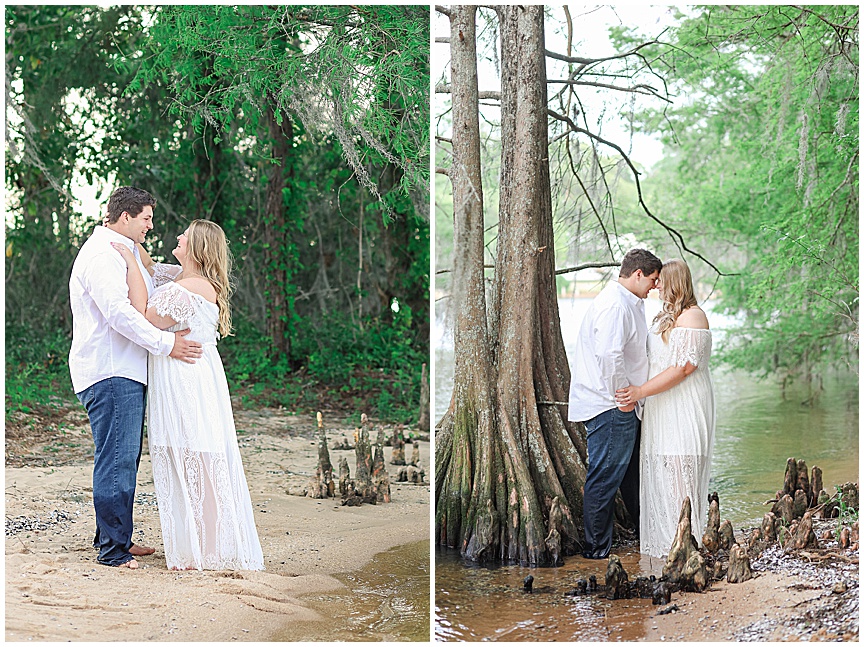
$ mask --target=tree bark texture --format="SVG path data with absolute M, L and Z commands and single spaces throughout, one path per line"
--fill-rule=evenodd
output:
M 455 290 L 460 305 L 456 321 L 454 393 L 436 439 L 436 532 L 440 543 L 460 549 L 465 557 L 478 561 L 488 559 L 534 565 L 552 565 L 575 550 L 579 543 L 577 520 L 581 520 L 585 464 L 584 429 L 567 421 L 565 408 L 554 403 L 568 400 L 570 374 L 560 329 L 555 282 L 551 198 L 548 158 L 547 103 L 542 6 L 497 6 L 500 23 L 502 74 L 502 170 L 494 284 L 487 323 L 483 279 L 483 231 L 479 157 L 474 7 L 452 7 L 451 25 L 453 132 L 453 164 L 451 168 L 456 239 Z
M 453 193 L 454 215 L 454 258 L 455 348 L 454 387 L 449 408 L 436 433 L 436 508 L 435 513 L 436 537 L 441 544 L 465 550 L 470 543 L 473 557 L 477 559 L 492 550 L 499 539 L 484 533 L 482 542 L 474 529 L 478 515 L 488 510 L 487 502 L 493 502 L 492 462 L 493 406 L 490 384 L 491 366 L 487 327 L 484 275 L 483 201 L 480 163 L 480 147 L 476 50 L 476 6 L 453 6 L 450 14 L 452 87 L 453 159 L 450 177 Z M 499 512 L 493 508 L 492 514 L 497 517 Z
M 264 115 L 273 146 L 272 155 L 275 162 L 269 173 L 266 196 L 264 225 L 265 257 L 265 288 L 267 296 L 267 333 L 272 342 L 275 354 L 289 356 L 290 348 L 287 324 L 288 316 L 285 291 L 287 275 L 284 265 L 286 256 L 281 252 L 286 237 L 286 212 L 283 194 L 290 172 L 291 140 L 293 136 L 293 125 L 288 115 L 282 114 L 282 124 L 278 123 L 272 108 L 268 107 Z

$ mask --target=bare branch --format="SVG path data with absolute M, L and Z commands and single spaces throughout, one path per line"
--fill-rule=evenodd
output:
M 569 138 L 566 144 L 566 150 L 570 166 L 572 171 L 595 215 L 604 234 L 610 256 L 614 258 L 614 254 L 611 245 L 609 235 L 601 216 L 596 206 L 580 176 L 577 172 L 570 147 Z M 604 183 L 605 181 L 605 173 L 604 175 Z
M 441 174 L 447 176 L 451 175 L 450 174 L 450 169 L 442 167 L 436 167 L 435 171 L 437 174 Z
M 595 82 L 566 79 L 558 80 L 553 79 L 546 82 L 550 84 L 558 84 L 573 85 L 597 87 L 638 94 L 653 96 L 669 103 L 673 102 L 657 92 L 653 87 L 643 84 L 638 84 L 630 88 Z
M 643 197 L 641 183 L 639 179 L 640 174 L 628 156 L 621 147 L 577 125 L 573 120 L 550 109 L 547 109 L 548 114 L 554 118 L 567 123 L 573 131 L 581 133 L 600 143 L 616 150 L 631 170 L 636 185 L 639 203 L 645 213 L 666 230 L 680 251 L 688 253 L 702 260 L 720 275 L 727 276 L 731 275 L 722 272 L 712 263 L 703 256 L 687 247 L 683 237 L 679 232 L 655 216 L 646 205 Z
M 448 37 L 436 37 L 434 42 L 438 43 L 442 43 L 449 44 L 450 42 L 450 38 Z
M 555 271 L 556 276 L 568 273 L 577 272 L 581 270 L 593 268 L 618 267 L 621 263 L 609 262 L 599 262 L 595 263 L 587 263 L 572 267 L 560 269 Z
M 443 6 L 439 5 L 435 5 L 435 7 L 436 11 L 442 14 L 447 16 L 448 18 L 452 18 L 452 14 L 450 10 L 447 8 Z
M 501 95 L 500 91 L 478 91 L 478 99 L 491 99 L 500 101 Z M 439 94 L 448 94 L 453 93 L 449 84 L 438 83 L 435 87 L 435 92 Z
M 452 269 L 439 269 L 441 270 L 436 270 L 436 275 L 442 274 L 449 273 L 453 271 Z M 494 269 L 496 265 L 488 264 L 484 264 L 483 267 L 485 269 Z
M 654 44 L 658 44 L 659 40 L 653 40 L 641 44 L 635 48 L 629 51 L 608 57 L 592 59 L 581 57 L 576 57 L 568 56 L 547 50 L 544 50 L 546 56 L 555 59 L 564 61 L 564 62 L 577 64 L 585 66 L 616 59 L 625 58 L 633 55 L 643 48 Z

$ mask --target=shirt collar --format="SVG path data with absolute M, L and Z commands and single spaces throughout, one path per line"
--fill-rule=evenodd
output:
M 131 239 L 108 228 L 103 225 L 98 225 L 94 230 L 93 235 L 104 239 L 108 242 L 119 242 L 124 244 L 131 248 L 134 251 L 138 251 L 134 243 Z
M 108 228 L 103 225 L 98 225 L 95 229 L 93 235 L 103 239 L 108 243 L 117 242 L 124 244 L 128 247 L 130 247 L 136 259 L 140 260 L 140 256 L 139 251 L 133 240 Z
M 613 283 L 619 291 L 620 295 L 630 303 L 637 306 L 643 302 L 641 298 L 634 294 L 624 286 L 616 280 Z

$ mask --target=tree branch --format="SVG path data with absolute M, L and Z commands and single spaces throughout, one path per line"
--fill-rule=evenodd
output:
M 435 5 L 435 7 L 436 11 L 442 14 L 447 16 L 448 18 L 452 18 L 452 14 L 450 10 L 447 8 L 441 5 Z
M 621 263 L 611 262 L 598 262 L 596 263 L 587 263 L 572 267 L 555 270 L 555 275 L 560 275 L 573 272 L 577 272 L 581 270 L 593 268 L 619 267 Z
M 622 53 L 607 57 L 592 59 L 581 57 L 576 57 L 568 56 L 547 50 L 543 50 L 547 57 L 570 63 L 578 64 L 584 66 L 590 65 L 598 63 L 627 57 L 635 54 L 644 47 L 660 43 L 656 40 L 652 40 L 641 44 L 635 48 L 627 52 Z
M 610 256 L 614 258 L 614 254 L 611 245 L 608 232 L 600 214 L 581 178 L 577 172 L 570 147 L 569 138 L 566 144 L 566 150 L 571 170 L 580 186 L 599 223 L 600 227 L 603 231 L 609 252 Z
M 500 101 L 501 97 L 500 91 L 478 91 L 478 99 L 492 99 Z M 435 86 L 435 92 L 439 94 L 452 94 L 451 85 L 440 83 Z
M 680 232 L 668 225 L 654 215 L 647 206 L 644 201 L 641 184 L 639 177 L 640 173 L 627 155 L 620 146 L 576 125 L 569 117 L 559 114 L 551 109 L 547 109 L 548 114 L 554 118 L 567 123 L 574 132 L 578 132 L 586 135 L 592 139 L 617 151 L 630 169 L 633 175 L 637 190 L 639 204 L 647 215 L 665 229 L 681 252 L 686 252 L 702 260 L 720 275 L 727 276 L 731 275 L 722 272 L 702 255 L 688 248 Z
M 653 96 L 671 104 L 671 100 L 658 93 L 655 89 L 650 86 L 643 84 L 638 84 L 629 88 L 602 83 L 569 79 L 565 79 L 557 80 L 547 80 L 547 83 L 596 87 L 638 94 Z
M 442 43 L 449 44 L 450 42 L 450 38 L 448 37 L 436 37 L 434 42 L 438 43 Z
M 791 5 L 792 7 L 804 12 L 808 13 L 814 16 L 831 27 L 837 32 L 840 37 L 839 30 L 844 30 L 851 31 L 855 27 L 833 23 L 818 13 L 806 7 L 797 5 Z
M 449 273 L 453 271 L 452 269 L 442 269 L 435 271 L 436 275 L 441 274 Z M 494 269 L 496 265 L 490 264 L 484 264 L 483 267 L 485 269 Z

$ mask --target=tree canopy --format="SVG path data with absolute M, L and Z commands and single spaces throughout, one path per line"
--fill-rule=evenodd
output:
M 176 236 L 194 218 L 209 218 L 225 228 L 236 261 L 235 336 L 222 341 L 230 379 L 271 402 L 294 406 L 322 406 L 316 384 L 327 385 L 346 405 L 407 422 L 417 413 L 421 364 L 428 355 L 428 78 L 428 9 L 414 6 L 157 6 L 88 7 L 23 5 L 6 7 L 7 185 L 6 260 L 7 373 L 64 373 L 71 327 L 66 283 L 77 248 L 102 215 L 82 212 L 73 194 L 83 185 L 95 188 L 104 202 L 114 186 L 135 185 L 150 191 L 158 200 L 151 253 L 165 258 Z
M 857 365 L 859 285 L 858 271 L 859 107 L 858 8 L 855 4 L 812 7 L 766 6 L 707 6 L 677 13 L 678 24 L 666 35 L 669 43 L 652 46 L 653 67 L 665 77 L 676 100 L 668 107 L 638 113 L 639 128 L 662 135 L 667 155 L 645 181 L 664 216 L 687 227 L 698 247 L 707 248 L 726 274 L 715 283 L 719 302 L 727 313 L 740 317 L 741 325 L 729 334 L 721 356 L 734 366 L 766 374 L 775 372 L 786 378 L 811 374 L 830 365 Z M 616 36 L 621 46 L 634 42 L 635 34 L 619 30 Z

